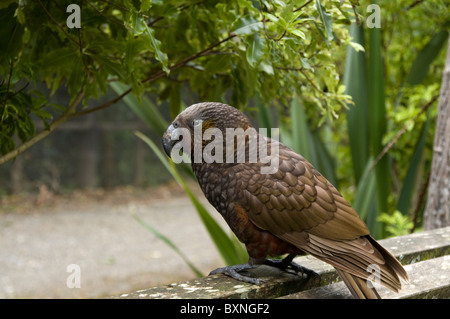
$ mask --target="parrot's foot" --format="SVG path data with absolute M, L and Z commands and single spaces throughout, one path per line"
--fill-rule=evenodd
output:
M 283 259 L 265 259 L 264 264 L 284 270 L 290 269 L 296 272 L 297 273 L 305 274 L 308 278 L 312 278 L 313 277 L 319 280 L 320 280 L 320 275 L 314 271 L 308 268 L 302 266 L 294 262 L 293 261 L 293 257 L 294 259 L 295 255 L 289 255 Z
M 261 279 L 251 277 L 240 274 L 239 272 L 254 268 L 259 265 L 254 265 L 247 263 L 243 264 L 241 264 L 224 267 L 215 269 L 216 270 L 211 271 L 209 275 L 217 274 L 221 273 L 229 276 L 237 280 L 257 285 L 261 285 L 261 284 L 265 283 L 265 281 Z

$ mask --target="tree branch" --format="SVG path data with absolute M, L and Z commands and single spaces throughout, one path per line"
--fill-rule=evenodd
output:
M 295 12 L 302 10 L 305 6 L 306 6 L 312 2 L 314 0 L 309 0 L 311 1 L 308 1 L 304 4 L 298 8 L 292 11 Z
M 0 165 L 1 165 L 17 156 L 47 136 L 51 133 L 60 125 L 68 120 L 71 116 L 71 114 L 84 97 L 84 89 L 82 89 L 70 106 L 67 109 L 60 117 L 51 123 L 48 129 L 42 131 L 29 140 L 23 143 L 18 147 L 4 155 L 5 156 L 0 157 Z
M 202 56 L 206 55 L 216 47 L 225 42 L 231 39 L 237 35 L 231 33 L 228 37 L 193 55 L 169 67 L 169 71 L 173 71 L 187 65 L 190 62 Z M 116 103 L 131 92 L 133 90 L 130 88 L 117 97 L 103 104 L 93 108 L 73 114 L 71 117 L 77 117 L 92 113 L 106 108 Z M 166 73 L 162 70 L 155 73 L 147 79 L 141 81 L 141 83 L 153 82 L 161 78 L 166 76 Z
M 405 8 L 405 11 L 407 11 L 420 4 L 425 0 L 416 0 Z
M 372 165 L 370 169 L 371 171 L 376 165 L 383 157 L 394 145 L 402 135 L 406 132 L 408 124 L 405 124 L 396 135 L 383 149 L 378 155 Z M 428 103 L 423 106 L 419 112 L 411 121 L 413 121 L 413 122 L 422 114 L 438 99 L 439 95 L 435 95 Z
M 210 51 L 223 43 L 228 41 L 236 36 L 233 32 L 229 36 L 224 39 L 197 53 L 183 60 L 169 68 L 171 71 L 179 68 L 186 65 L 189 62 L 207 54 Z M 143 82 L 147 82 L 145 79 Z
M 70 114 L 70 118 L 73 118 L 89 114 L 106 108 L 116 103 L 133 90 L 131 88 L 126 91 L 122 93 L 122 94 L 111 100 L 99 106 L 83 111 L 77 112 L 71 115 Z
M 413 226 L 410 231 L 411 235 L 415 231 L 418 225 L 419 219 L 419 214 L 423 207 L 427 192 L 430 179 L 431 172 L 429 172 L 426 179 L 425 183 L 423 184 L 421 192 L 420 192 L 416 207 L 413 214 Z

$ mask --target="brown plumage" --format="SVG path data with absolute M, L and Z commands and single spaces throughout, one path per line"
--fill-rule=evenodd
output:
M 283 144 L 258 135 L 258 140 L 267 142 L 270 156 L 271 145 L 279 147 L 278 168 L 272 174 L 261 174 L 261 168 L 269 164 L 258 156 L 256 162 L 249 162 L 249 138 L 239 144 L 235 138 L 234 148 L 245 144 L 246 162 L 237 162 L 235 154 L 233 163 L 207 163 L 203 161 L 196 164 L 192 153 L 192 166 L 202 190 L 209 201 L 221 214 L 240 241 L 244 243 L 250 256 L 247 264 L 218 269 L 215 273 L 222 272 L 244 281 L 260 283 L 257 279 L 249 278 L 238 273 L 238 271 L 267 262 L 266 257 L 289 254 L 282 266 L 286 267 L 295 255 L 309 254 L 334 266 L 341 277 L 355 298 L 379 298 L 378 293 L 366 284 L 368 278 L 374 279 L 392 290 L 397 291 L 401 288 L 400 278 L 408 280 L 407 273 L 398 261 L 369 235 L 369 230 L 356 212 L 333 185 L 325 178 L 304 158 Z M 195 125 L 201 120 L 203 133 L 207 128 L 217 128 L 223 133 L 224 153 L 225 153 L 226 128 L 239 128 L 246 129 L 252 126 L 245 115 L 233 107 L 219 103 L 200 103 L 190 107 L 178 115 L 164 135 L 163 144 L 168 155 L 178 141 L 170 139 L 174 128 L 186 128 L 193 133 Z M 191 143 L 191 149 L 194 150 L 194 140 L 183 139 L 180 143 Z M 203 150 L 210 141 L 202 139 L 201 143 Z

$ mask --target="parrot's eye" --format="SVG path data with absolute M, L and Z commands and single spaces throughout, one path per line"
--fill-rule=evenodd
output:
M 197 127 L 197 126 L 201 125 L 202 121 L 198 119 L 196 119 L 192 121 L 192 125 L 193 127 Z

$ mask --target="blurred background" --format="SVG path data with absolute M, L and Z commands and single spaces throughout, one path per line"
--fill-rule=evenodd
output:
M 156 140 L 161 137 L 151 131 L 139 117 L 135 114 L 122 102 L 118 103 L 104 110 L 71 120 L 61 125 L 58 129 L 58 134 L 51 134 L 45 139 L 14 160 L 6 163 L 0 167 L 2 183 L 1 195 L 17 194 L 26 192 L 37 193 L 41 188 L 41 192 L 62 193 L 78 189 L 93 188 L 112 188 L 125 185 L 140 187 L 156 186 L 169 180 L 170 174 L 164 170 L 154 154 L 143 142 L 134 136 L 133 131 L 138 130 L 147 134 L 152 138 Z M 51 97 L 58 104 L 64 104 L 69 98 L 67 91 L 62 88 Z M 116 96 L 114 92 L 109 91 L 104 97 L 103 101 L 110 100 Z M 165 117 L 169 119 L 167 103 L 160 108 Z M 39 89 L 43 94 L 51 95 L 49 91 L 43 84 Z M 36 130 L 40 131 L 46 128 L 42 123 L 36 122 Z M 90 104 L 101 103 L 100 101 L 90 101 Z
M 161 135 L 174 117 L 186 107 L 197 102 L 218 101 L 230 104 L 245 112 L 257 127 L 280 128 L 280 140 L 306 157 L 339 189 L 366 222 L 375 239 L 421 231 L 431 207 L 427 206 L 428 189 L 434 181 L 432 165 L 434 143 L 437 120 L 447 116 L 439 100 L 449 35 L 450 10 L 448 1 L 284 1 L 146 1 L 142 0 L 80 1 L 76 7 L 68 7 L 73 1 L 3 1 L 0 5 L 0 16 L 4 26 L 0 32 L 0 149 L 0 298 L 33 297 L 101 297 L 205 275 L 218 266 L 247 261 L 246 253 L 211 206 L 205 201 L 188 165 L 172 166 L 161 150 Z M 69 264 L 78 264 L 81 270 L 81 288 L 69 288 Z

